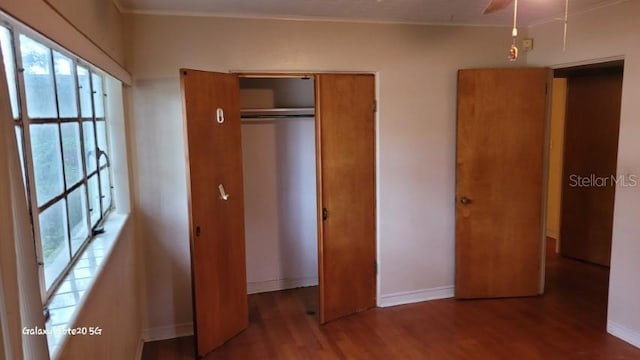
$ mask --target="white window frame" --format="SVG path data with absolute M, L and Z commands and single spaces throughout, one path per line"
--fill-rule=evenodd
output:
M 109 154 L 111 148 L 108 127 L 108 116 L 106 108 L 106 73 L 19 22 L 0 12 L 0 25 L 10 30 L 12 41 L 11 47 L 13 52 L 16 73 L 19 119 L 13 119 L 15 127 L 21 127 L 22 141 L 23 165 L 28 204 L 33 230 L 33 239 L 36 249 L 35 260 L 38 265 L 39 282 L 42 302 L 45 306 L 55 293 L 58 287 L 73 267 L 102 226 L 108 216 L 115 208 L 115 202 L 113 192 L 113 169 L 107 156 L 106 164 L 100 166 L 100 158 L 96 158 L 96 170 L 87 174 L 86 158 L 83 133 L 84 129 L 83 124 L 86 120 L 93 122 L 93 133 L 97 154 L 98 147 L 97 122 L 102 121 L 105 125 L 106 149 L 99 149 Z M 73 62 L 73 73 L 76 83 L 76 104 L 78 109 L 77 118 L 30 119 L 27 110 L 26 93 L 20 48 L 20 35 L 24 35 L 56 52 L 62 54 Z M 31 124 L 61 124 L 66 122 L 75 122 L 79 124 L 80 134 L 79 144 L 82 154 L 82 180 L 69 187 L 63 174 L 63 192 L 39 207 L 36 197 L 36 191 L 29 130 Z M 89 233 L 74 255 L 71 249 L 71 229 L 69 229 L 69 214 L 66 210 L 67 240 L 69 244 L 70 260 L 48 289 L 46 288 L 44 260 L 40 235 L 39 214 L 68 196 L 84 184 L 85 190 L 85 212 L 89 228 Z M 109 204 L 105 207 L 100 200 L 100 216 L 96 224 L 92 227 L 91 218 L 88 179 L 96 175 L 98 182 L 97 186 L 100 199 L 104 198 L 101 173 L 106 168 L 109 181 Z M 91 100 L 92 118 L 82 118 L 77 65 L 89 70 L 89 78 L 91 86 Z M 96 118 L 93 82 L 92 73 L 102 77 L 102 88 L 104 113 L 102 118 Z M 52 77 L 54 82 L 54 91 L 57 85 L 53 63 L 53 52 L 50 52 Z M 62 145 L 61 135 L 59 148 L 62 158 L 62 172 L 64 175 L 64 157 Z M 58 109 L 58 95 L 55 91 L 56 103 Z M 4 64 L 0 64 L 0 71 L 4 71 Z M 58 132 L 62 132 L 59 125 Z

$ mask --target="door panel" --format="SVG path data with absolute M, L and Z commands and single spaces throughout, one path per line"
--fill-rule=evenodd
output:
M 623 77 L 622 69 L 618 70 L 609 73 L 569 76 L 568 83 L 565 142 L 564 171 L 562 193 L 561 232 L 560 251 L 562 255 L 606 266 L 610 264 L 614 201 L 616 187 L 610 176 L 616 176 L 619 127 Z M 607 179 L 607 184 L 599 186 L 579 186 L 577 176 L 592 181 L 592 173 L 595 179 Z
M 376 273 L 375 218 L 376 210 L 375 187 L 375 118 L 374 114 L 375 80 L 373 75 L 322 74 L 316 77 L 316 101 L 319 191 L 319 272 L 320 294 L 320 319 L 322 323 L 376 306 Z M 322 221 L 322 208 L 326 209 L 326 220 Z
M 456 276 L 455 293 L 457 298 L 479 298 L 529 296 L 541 293 L 543 226 L 543 175 L 545 147 L 546 107 L 546 88 L 550 73 L 548 69 L 481 69 L 477 70 L 460 70 L 458 78 L 458 100 L 456 194 Z
M 197 354 L 203 357 L 248 326 L 248 312 L 246 279 L 244 229 L 242 159 L 238 76 L 193 70 L 181 70 L 181 80 L 185 117 L 190 214 L 190 233 L 194 314 Z M 218 122 L 217 109 L 223 109 L 224 122 Z M 221 194 L 228 195 L 226 201 Z

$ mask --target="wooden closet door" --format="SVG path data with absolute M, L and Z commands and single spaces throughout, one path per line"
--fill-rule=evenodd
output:
M 248 311 L 246 279 L 243 200 L 243 183 L 239 93 L 238 76 L 193 70 L 181 70 L 181 81 L 186 122 L 187 163 L 190 213 L 190 234 L 194 314 L 196 345 L 198 357 L 204 356 L 247 327 L 248 323 Z
M 374 307 L 376 303 L 376 211 L 375 184 L 375 79 L 373 75 L 322 74 L 316 76 L 316 97 L 319 203 L 319 263 L 320 319 L 322 323 Z

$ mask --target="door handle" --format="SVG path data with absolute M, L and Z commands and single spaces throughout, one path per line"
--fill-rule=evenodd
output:
M 226 193 L 223 185 L 221 184 L 219 184 L 218 188 L 220 195 L 220 199 L 225 201 L 229 199 L 230 195 Z
M 460 202 L 461 204 L 466 205 L 470 204 L 472 201 L 471 199 L 465 196 L 463 196 L 462 198 L 461 196 Z
M 216 117 L 217 123 L 221 124 L 224 123 L 225 119 L 224 118 L 224 110 L 221 108 L 217 108 L 216 113 Z

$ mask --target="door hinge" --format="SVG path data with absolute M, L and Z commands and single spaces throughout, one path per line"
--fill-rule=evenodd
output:
M 373 103 L 373 111 L 374 113 L 377 112 L 378 109 L 377 100 L 374 100 Z

